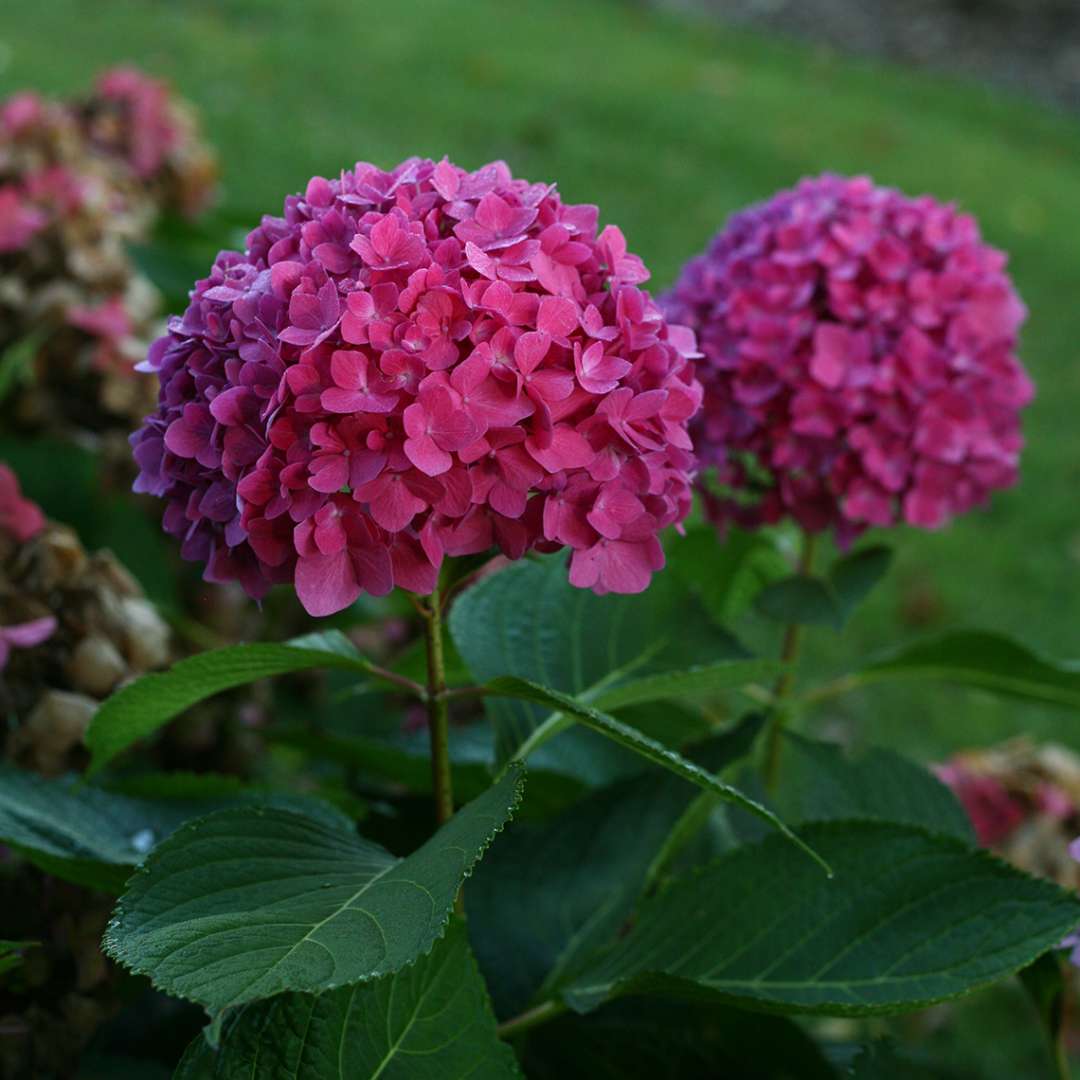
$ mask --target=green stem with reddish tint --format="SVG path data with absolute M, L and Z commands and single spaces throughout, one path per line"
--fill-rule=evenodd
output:
M 780 656 L 784 669 L 777 681 L 772 694 L 772 704 L 766 736 L 765 765 L 764 770 L 766 787 L 770 790 L 774 789 L 778 778 L 782 744 L 782 734 L 790 713 L 788 702 L 794 688 L 796 676 L 796 668 L 802 644 L 803 628 L 800 624 L 793 622 L 786 625 Z M 804 530 L 802 534 L 802 545 L 797 570 L 799 576 L 808 577 L 812 572 L 816 546 L 816 535 Z
M 427 652 L 428 677 L 426 699 L 429 725 L 433 790 L 437 823 L 441 825 L 448 821 L 454 812 L 449 744 L 449 714 L 446 683 L 440 591 L 436 589 L 421 610 L 424 621 Z

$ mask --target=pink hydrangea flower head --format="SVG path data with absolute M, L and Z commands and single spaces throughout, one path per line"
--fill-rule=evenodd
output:
M 20 544 L 31 539 L 44 529 L 46 520 L 41 508 L 35 503 L 23 496 L 17 477 L 11 468 L 4 463 L 0 463 L 0 531 L 7 534 Z
M 833 528 L 843 544 L 866 528 L 904 523 L 935 529 L 1015 481 L 1022 442 L 1018 413 L 1033 398 L 1033 386 L 1016 356 L 1017 334 L 1026 312 L 1005 271 L 1006 256 L 982 243 L 975 220 L 929 197 L 911 198 L 866 179 L 825 175 L 735 215 L 702 255 L 691 260 L 662 304 L 667 316 L 694 329 L 704 358 L 697 366 L 706 397 L 693 434 L 702 465 L 715 466 L 718 486 L 705 494 L 713 519 L 753 527 L 791 517 L 811 532 Z
M 664 562 L 657 533 L 688 514 L 694 463 L 687 425 L 702 400 L 691 366 L 694 335 L 667 322 L 641 285 L 648 273 L 614 226 L 598 231 L 596 207 L 564 204 L 552 185 L 516 181 L 502 162 L 469 173 L 447 161 L 410 159 L 388 172 L 363 163 L 331 180 L 317 177 L 249 235 L 245 253 L 224 252 L 193 292 L 189 308 L 152 347 L 144 366 L 160 375 L 160 407 L 131 439 L 140 471 L 135 488 L 166 498 L 165 528 L 181 539 L 184 556 L 206 562 L 208 581 L 238 580 L 255 597 L 273 583 L 293 582 L 307 611 L 320 616 L 346 608 L 362 592 L 383 594 L 396 585 L 421 593 L 433 590 L 442 558 L 499 548 L 506 557 L 571 548 L 570 581 L 598 591 L 640 592 Z

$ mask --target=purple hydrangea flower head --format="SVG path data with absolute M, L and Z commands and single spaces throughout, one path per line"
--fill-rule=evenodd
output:
M 1022 440 L 1018 413 L 1032 399 L 1033 387 L 1016 355 L 1017 334 L 1026 312 L 1005 271 L 1006 257 L 982 242 L 975 220 L 929 197 L 911 198 L 866 179 L 828 175 L 804 181 L 766 202 L 735 215 L 703 254 L 689 261 L 672 291 L 660 300 L 667 316 L 694 329 L 704 358 L 697 366 L 706 398 L 693 432 L 702 465 L 715 466 L 719 488 L 705 494 L 714 521 L 753 527 L 791 517 L 810 532 L 833 528 L 843 544 L 868 527 L 904 523 L 935 529 L 1015 481 Z
M 190 307 L 153 346 L 144 366 L 160 376 L 160 405 L 131 440 L 141 470 L 135 487 L 166 499 L 165 528 L 181 540 L 184 557 L 205 562 L 208 581 L 238 580 L 255 597 L 273 583 L 293 582 L 307 611 L 320 616 L 342 609 L 363 593 L 384 594 L 395 585 L 420 593 L 433 590 L 442 558 L 498 548 L 512 559 L 531 549 L 571 548 L 570 579 L 577 586 L 612 592 L 640 592 L 664 561 L 656 533 L 688 514 L 694 463 L 687 424 L 702 400 L 689 360 L 696 355 L 692 332 L 668 323 L 640 285 L 649 275 L 614 226 L 598 231 L 596 207 L 564 204 L 552 186 L 515 180 L 502 162 L 470 173 L 447 162 L 411 159 L 388 172 L 363 163 L 331 180 L 317 177 L 248 236 L 246 252 L 224 252 L 192 293 Z

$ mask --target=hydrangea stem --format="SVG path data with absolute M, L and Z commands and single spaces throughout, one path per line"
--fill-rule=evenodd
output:
M 433 789 L 437 822 L 442 825 L 453 815 L 454 807 L 449 749 L 449 715 L 446 683 L 440 594 L 437 588 L 421 610 L 424 619 L 427 651 L 428 683 L 426 693 L 430 738 Z
M 786 666 L 778 679 L 773 692 L 773 700 L 766 739 L 765 764 L 765 781 L 768 788 L 773 789 L 777 783 L 782 743 L 782 733 L 789 715 L 787 703 L 795 683 L 795 669 L 801 648 L 803 627 L 798 623 L 792 622 L 786 626 L 779 660 Z M 801 550 L 797 568 L 798 575 L 809 576 L 812 572 L 816 546 L 816 534 L 803 530 Z
M 548 1000 L 500 1024 L 497 1030 L 500 1038 L 511 1039 L 553 1019 L 565 1012 L 567 1007 L 558 1001 Z

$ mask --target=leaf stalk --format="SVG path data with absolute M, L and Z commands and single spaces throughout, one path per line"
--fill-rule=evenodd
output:
M 497 1027 L 497 1034 L 504 1039 L 512 1039 L 532 1029 L 553 1019 L 566 1011 L 566 1005 L 559 1001 L 553 1000 L 548 1000 L 504 1022 Z

